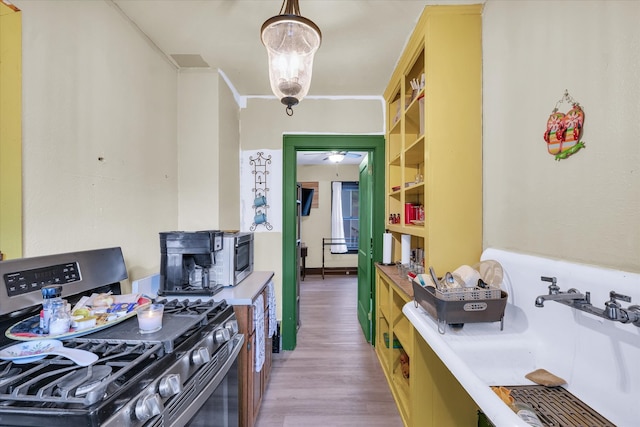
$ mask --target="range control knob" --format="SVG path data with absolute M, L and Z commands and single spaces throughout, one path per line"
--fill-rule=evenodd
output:
M 224 343 L 230 340 L 231 336 L 229 329 L 225 327 L 226 328 L 219 329 L 215 331 L 215 333 L 214 338 L 216 343 Z
M 210 362 L 211 358 L 210 357 L 209 351 L 207 348 L 203 347 L 199 347 L 193 351 L 192 354 L 191 358 L 194 365 L 202 365 L 206 363 Z
M 161 414 L 164 408 L 161 398 L 157 393 L 152 393 L 154 394 L 147 395 L 141 398 L 136 404 L 135 409 L 135 413 L 137 420 L 144 421 L 149 419 L 154 416 Z
M 238 323 L 236 319 L 234 319 L 229 321 L 225 324 L 225 328 L 229 329 L 231 333 L 231 335 L 235 335 L 239 330 Z
M 159 383 L 158 390 L 161 396 L 165 398 L 175 395 L 179 393 L 183 390 L 181 382 L 180 374 L 171 374 L 167 376 L 162 378 L 161 378 Z

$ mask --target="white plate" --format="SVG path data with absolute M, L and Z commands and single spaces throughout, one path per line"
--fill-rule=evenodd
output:
M 59 355 L 70 359 L 80 366 L 87 366 L 98 360 L 98 356 L 93 353 L 84 350 L 67 348 L 58 340 L 38 340 L 40 341 L 23 342 L 0 350 L 0 359 L 11 361 L 16 364 L 22 364 L 31 363 L 42 359 L 49 355 Z
M 16 363 L 28 363 L 43 359 L 48 353 L 50 351 L 62 345 L 61 341 L 53 340 L 39 340 L 41 341 L 27 342 L 13 345 L 4 349 L 0 350 L 0 359 L 12 361 Z

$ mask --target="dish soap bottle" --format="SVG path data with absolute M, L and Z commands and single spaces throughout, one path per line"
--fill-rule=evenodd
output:
M 511 405 L 511 409 L 524 421 L 528 424 L 534 427 L 544 427 L 544 426 L 532 406 L 522 402 L 515 401 Z

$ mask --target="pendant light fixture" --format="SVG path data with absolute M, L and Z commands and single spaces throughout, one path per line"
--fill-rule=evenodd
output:
M 314 54 L 320 46 L 322 35 L 317 25 L 310 20 L 300 15 L 298 0 L 284 0 L 279 14 L 265 21 L 261 29 L 261 39 L 268 51 L 269 71 L 270 84 L 273 92 L 286 107 L 286 112 L 290 117 L 293 113 L 292 107 L 300 102 L 307 95 L 311 80 Z

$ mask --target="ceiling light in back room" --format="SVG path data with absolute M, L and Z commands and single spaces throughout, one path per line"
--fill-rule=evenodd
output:
M 341 153 L 333 153 L 328 156 L 328 158 L 329 160 L 334 163 L 341 163 L 345 156 L 345 154 Z
M 286 107 L 286 112 L 290 117 L 293 113 L 292 107 L 300 102 L 307 95 L 311 80 L 314 54 L 319 48 L 322 37 L 321 32 L 317 25 L 310 20 L 300 15 L 298 0 L 284 0 L 279 15 L 270 18 L 261 26 L 261 40 L 267 49 L 269 66 L 269 77 L 272 91 Z

